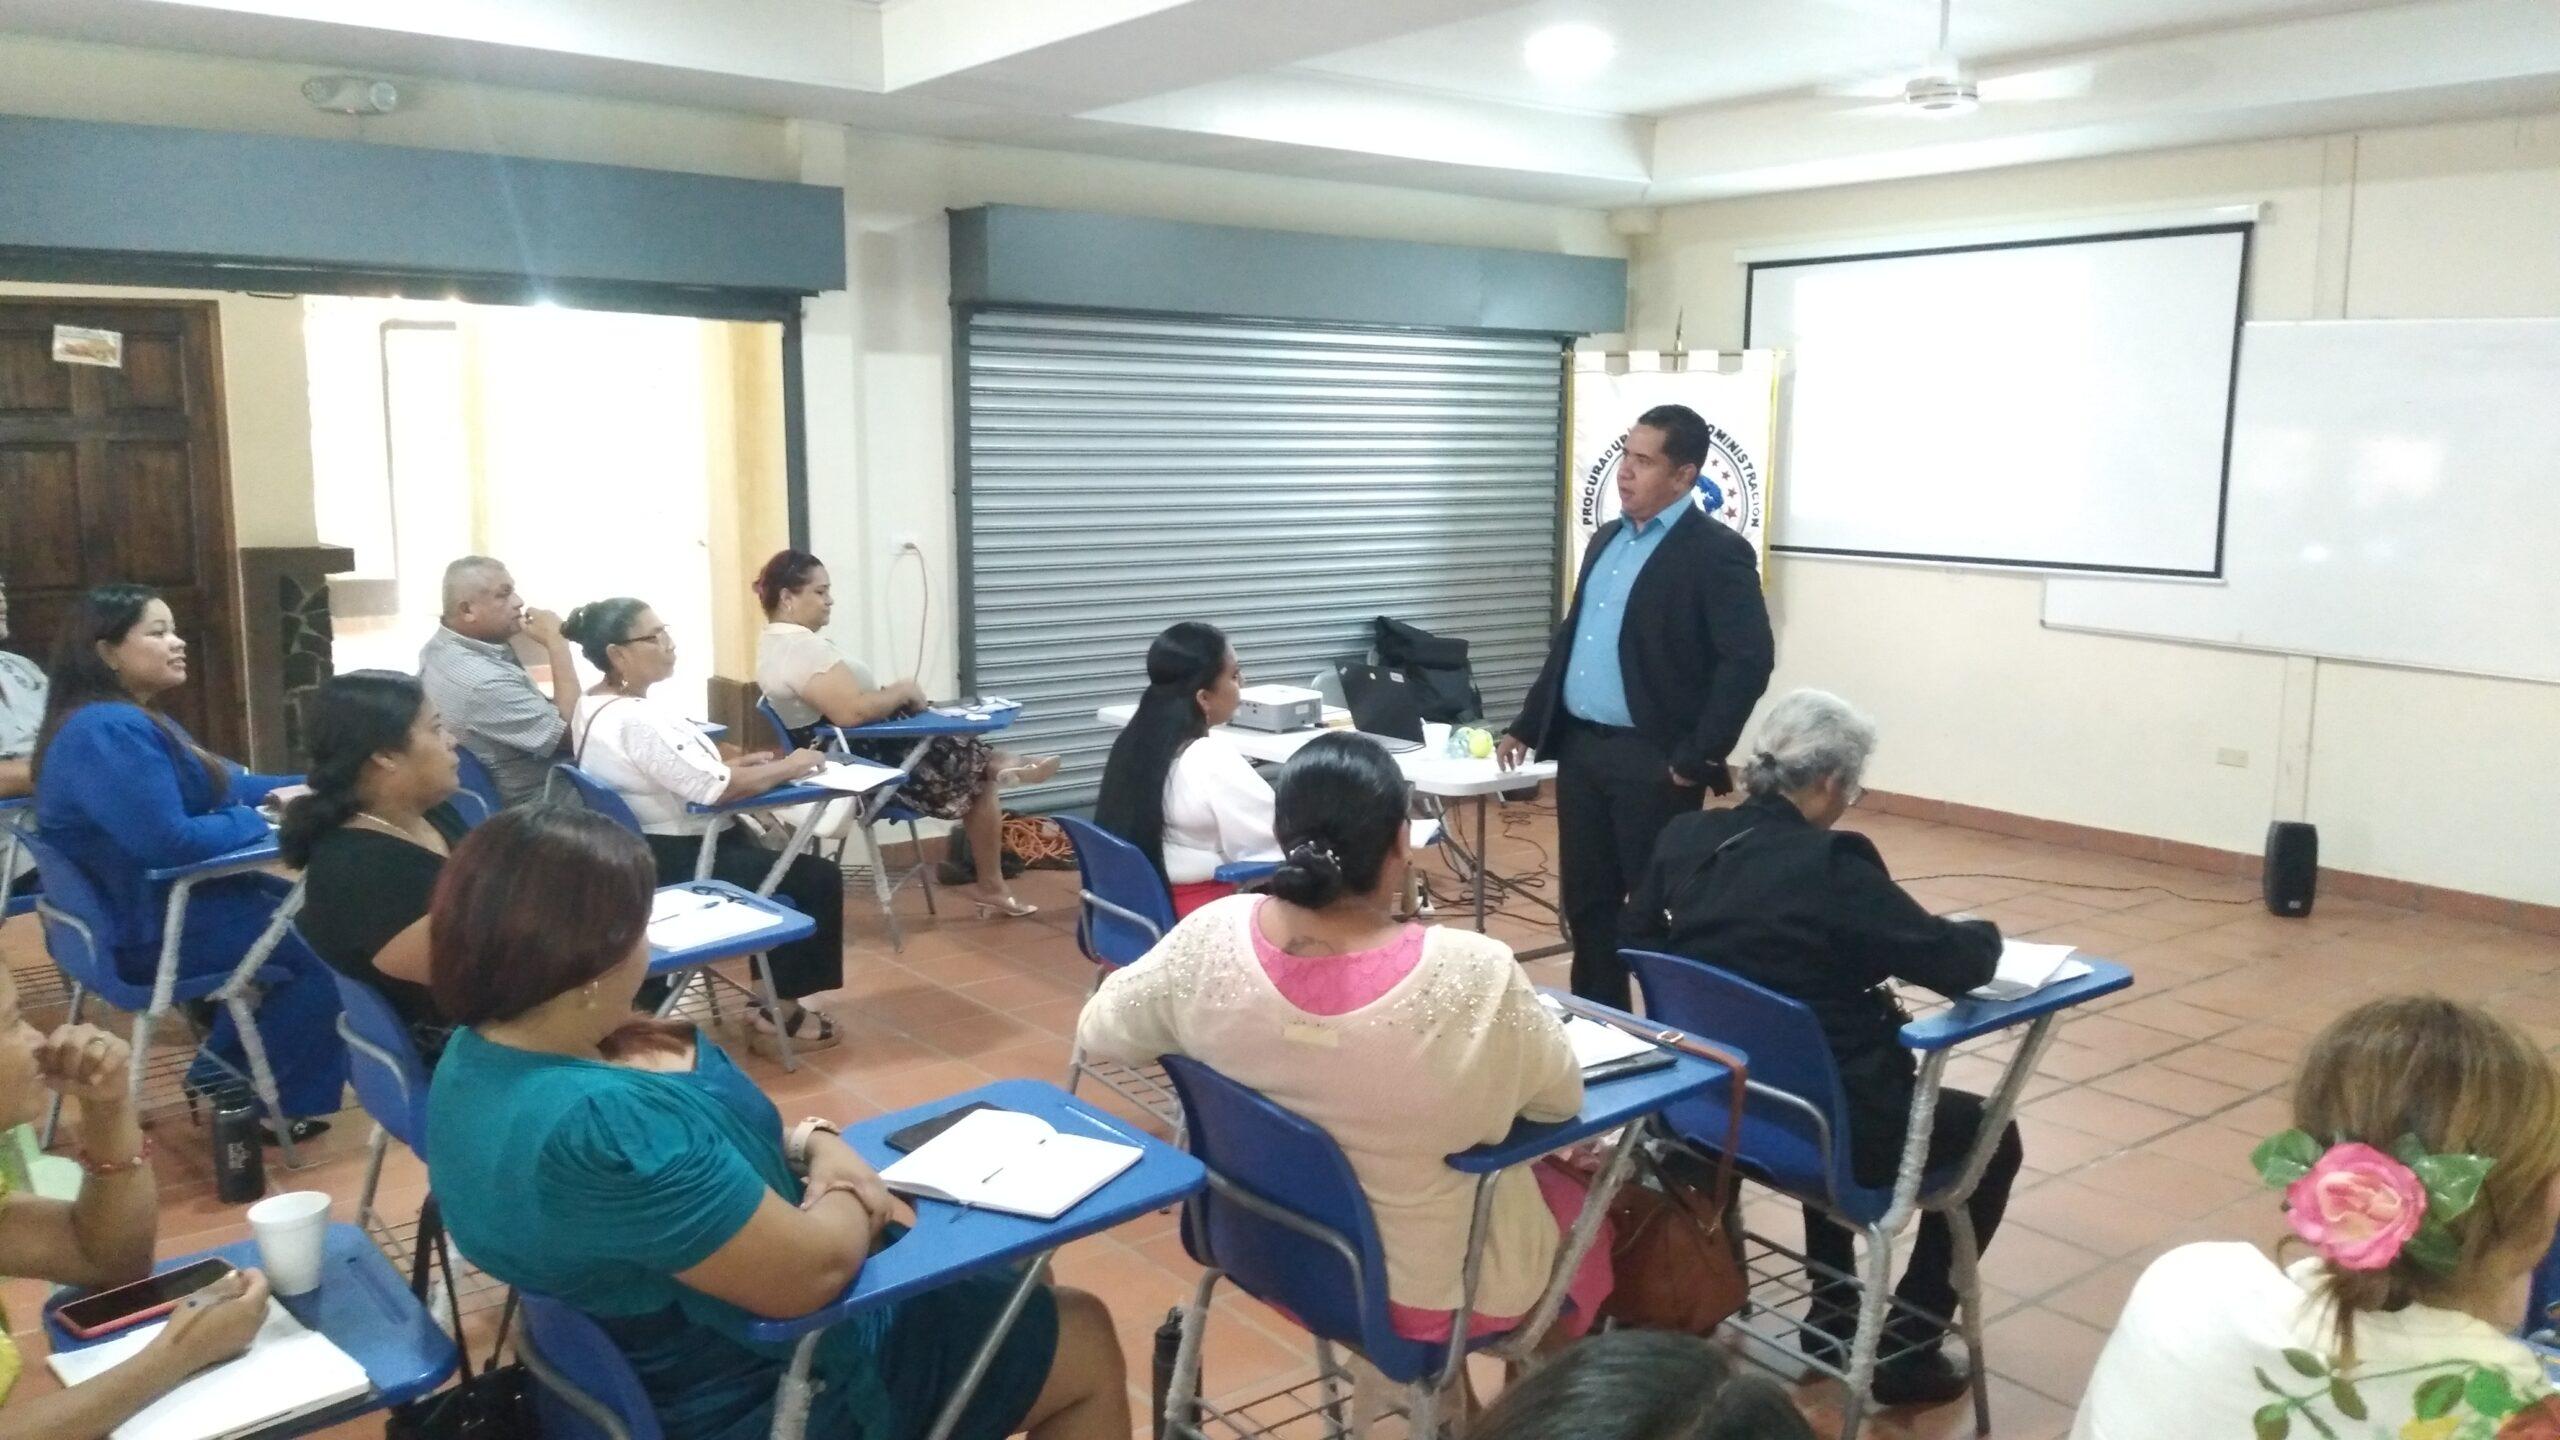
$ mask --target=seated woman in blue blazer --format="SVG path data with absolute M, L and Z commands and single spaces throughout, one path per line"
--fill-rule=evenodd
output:
M 118 583 L 89 590 L 58 636 L 35 770 L 38 828 L 53 850 L 84 873 L 101 897 L 110 934 L 99 936 L 125 980 L 149 985 L 158 968 L 166 896 L 144 872 L 210 858 L 267 836 L 268 825 L 253 806 L 292 780 L 251 774 L 203 749 L 181 726 L 151 706 L 187 679 L 186 650 L 167 604 L 146 587 Z M 340 1109 L 348 1061 L 334 1024 L 340 1008 L 328 969 L 290 935 L 258 971 L 257 1023 L 287 1117 L 317 1117 Z M 271 919 L 287 884 L 273 875 L 249 874 L 208 881 L 192 890 L 180 952 L 180 972 L 191 976 L 234 968 Z M 249 1069 L 226 1007 L 214 1026 L 212 1054 L 244 1075 Z M 324 1121 L 296 1119 L 296 1139 L 325 1130 Z M 203 1086 L 214 1078 L 200 1061 L 189 1082 Z

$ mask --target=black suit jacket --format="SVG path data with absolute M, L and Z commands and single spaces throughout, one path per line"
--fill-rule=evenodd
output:
M 1730 755 L 1767 684 L 1774 665 L 1774 642 L 1754 551 L 1747 539 L 1683 500 L 1677 517 L 1643 567 L 1632 589 L 1619 639 L 1621 666 L 1634 727 L 1664 751 L 1679 772 L 1697 782 Z M 1600 527 L 1582 557 L 1573 605 L 1552 640 L 1548 657 L 1509 733 L 1535 749 L 1548 754 L 1562 706 L 1562 686 L 1592 565 L 1625 524 L 1622 518 Z
M 1837 1062 L 1851 1123 L 1850 1148 L 1860 1184 L 1885 1184 L 1897 1170 L 1917 1068 L 1898 1035 L 1908 1018 L 1884 982 L 1905 979 L 1953 999 L 1993 978 L 2004 940 L 1990 921 L 1940 919 L 1895 884 L 1873 842 L 1857 832 L 1814 829 L 1784 797 L 1764 794 L 1734 807 L 1680 815 L 1665 828 L 1621 918 L 1621 940 L 1630 947 L 1694 957 L 1810 1006 Z

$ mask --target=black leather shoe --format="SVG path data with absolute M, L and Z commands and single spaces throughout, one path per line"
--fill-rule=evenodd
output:
M 1932 1406 L 1951 1402 L 1970 1393 L 1969 1374 L 1955 1366 L 1940 1350 L 1932 1349 L 1896 1358 L 1877 1367 L 1869 1392 L 1879 1406 Z

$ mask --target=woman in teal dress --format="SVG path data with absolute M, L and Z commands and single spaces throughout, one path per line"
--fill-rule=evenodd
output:
M 804 1316 L 838 1297 L 900 1213 L 875 1173 L 830 1132 L 803 1121 L 787 1140 L 777 1110 L 717 1046 L 688 1026 L 631 1017 L 647 962 L 645 927 L 656 867 L 636 837 L 586 811 L 540 806 L 507 811 L 473 831 L 447 862 L 431 915 L 431 988 L 440 1009 L 459 1026 L 439 1063 L 428 1108 L 430 1180 L 454 1242 L 492 1276 L 568 1303 L 596 1319 L 630 1360 L 669 1440 L 753 1440 L 766 1434 L 787 1350 L 747 1339 L 753 1320 Z M 810 1440 L 912 1440 L 926 1432 L 1015 1286 L 1016 1275 L 996 1272 L 863 1314 L 827 1330 L 817 1350 Z M 1036 1293 L 1003 1343 L 955 1432 L 956 1440 L 993 1440 L 1027 1429 L 1038 1440 L 1125 1440 L 1131 1432 L 1124 1365 L 1106 1310 L 1088 1294 L 1059 1288 Z

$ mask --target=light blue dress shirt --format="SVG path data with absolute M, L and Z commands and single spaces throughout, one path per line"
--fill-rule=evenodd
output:
M 1640 573 L 1671 525 L 1680 518 L 1682 501 L 1642 523 L 1623 523 L 1594 563 L 1582 587 L 1579 613 L 1562 690 L 1565 710 L 1587 722 L 1615 728 L 1633 728 L 1634 722 L 1626 695 L 1619 642 L 1629 596 Z

